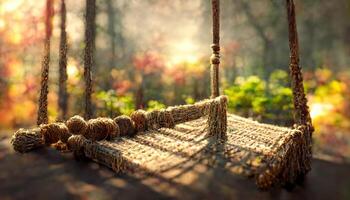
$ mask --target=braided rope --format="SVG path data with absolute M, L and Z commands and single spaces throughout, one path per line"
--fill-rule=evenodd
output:
M 218 0 L 212 0 L 212 16 L 213 24 L 212 28 L 213 40 L 213 44 L 211 45 L 212 51 L 212 55 L 210 59 L 211 63 L 211 97 L 214 98 L 220 95 L 219 92 L 219 74 L 220 54 L 220 1 Z
M 291 85 L 293 92 L 293 101 L 295 110 L 294 113 L 294 119 L 296 124 L 301 125 L 305 125 L 310 127 L 310 135 L 313 130 L 312 124 L 306 97 L 304 90 L 302 73 L 299 60 L 299 47 L 297 30 L 296 21 L 295 11 L 294 0 L 286 0 L 287 13 L 288 19 L 289 36 L 290 58 L 290 67 Z
M 20 129 L 13 135 L 12 143 L 16 151 L 22 152 L 26 152 L 43 146 L 43 144 L 50 145 L 60 142 L 65 144 L 72 135 L 81 135 L 90 141 L 111 140 L 116 137 L 123 136 L 133 136 L 139 132 L 148 131 L 161 128 L 174 128 L 176 124 L 191 121 L 209 115 L 207 123 L 208 127 L 208 135 L 218 139 L 225 139 L 227 122 L 226 118 L 227 110 L 227 97 L 221 96 L 214 99 L 204 100 L 191 105 L 175 106 L 164 109 L 147 112 L 142 110 L 137 110 L 131 114 L 131 117 L 124 116 L 120 116 L 113 119 L 100 117 L 86 121 L 80 116 L 73 116 L 64 123 L 58 122 L 40 125 L 39 129 Z
M 47 100 L 48 92 L 49 67 L 50 59 L 50 40 L 52 33 L 52 22 L 54 11 L 53 5 L 53 1 L 52 0 L 48 0 L 46 4 L 45 17 L 45 30 L 46 32 L 44 44 L 44 54 L 42 63 L 41 78 L 41 86 L 39 99 L 38 112 L 37 121 L 37 125 L 44 124 L 48 123 L 48 113 L 47 108 L 48 104 Z
M 44 51 L 44 55 L 42 63 L 41 80 L 41 87 L 40 92 L 38 109 L 37 120 L 37 125 L 43 124 L 47 124 L 48 122 L 48 109 L 47 111 L 48 103 L 47 97 L 48 95 L 48 85 L 49 73 L 50 53 L 50 39 L 46 39 L 45 42 Z

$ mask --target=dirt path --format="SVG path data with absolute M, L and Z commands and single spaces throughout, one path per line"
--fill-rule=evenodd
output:
M 154 177 L 140 179 L 135 176 L 121 175 L 116 175 L 110 170 L 92 162 L 76 162 L 70 154 L 62 154 L 52 149 L 44 149 L 21 155 L 13 152 L 8 138 L 3 138 L 0 142 L 0 199 L 83 199 L 166 199 L 170 198 L 189 199 L 350 199 L 350 164 L 339 164 L 317 159 L 313 159 L 313 169 L 309 174 L 303 184 L 298 186 L 291 191 L 279 188 L 268 191 L 261 191 L 256 188 L 252 180 L 237 176 L 220 169 L 207 169 L 200 166 L 196 166 L 190 169 L 183 169 L 184 173 L 175 180 L 170 180 Z

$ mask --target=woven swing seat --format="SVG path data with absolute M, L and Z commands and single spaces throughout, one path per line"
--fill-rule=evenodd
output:
M 126 130 L 127 126 L 120 126 L 111 119 L 105 118 L 92 119 L 88 121 L 85 128 L 81 125 L 86 123 L 83 118 L 72 117 L 65 123 L 54 123 L 27 130 L 21 128 L 13 135 L 12 142 L 15 150 L 23 153 L 38 148 L 57 142 L 59 139 L 79 158 L 87 157 L 98 163 L 106 166 L 119 173 L 132 173 L 144 175 L 153 175 L 171 180 L 180 175 L 189 168 L 194 167 L 198 164 L 203 165 L 209 169 L 221 168 L 228 172 L 255 178 L 257 186 L 264 189 L 276 185 L 293 184 L 299 177 L 304 175 L 310 169 L 311 147 L 309 132 L 302 125 L 296 129 L 287 128 L 264 124 L 251 120 L 227 113 L 227 97 L 221 96 L 216 98 L 204 100 L 190 105 L 173 106 L 165 109 L 150 111 L 134 111 L 129 119 L 137 130 L 136 135 L 130 135 L 108 138 L 110 134 L 115 134 L 116 130 Z M 86 130 L 81 134 L 76 133 L 77 129 Z M 73 134 L 71 137 L 68 131 Z
M 102 141 L 89 143 L 91 154 L 95 152 L 99 152 L 99 162 L 106 165 L 115 171 L 124 173 L 143 172 L 171 179 L 182 173 L 182 166 L 186 166 L 186 164 L 195 165 L 199 163 L 211 167 L 222 167 L 229 172 L 255 178 L 258 187 L 267 188 L 273 185 L 283 185 L 294 182 L 298 175 L 304 174 L 309 168 L 307 160 L 304 156 L 307 149 L 307 144 L 301 131 L 275 126 L 260 123 L 231 114 L 228 114 L 227 119 L 228 123 L 227 130 L 227 140 L 219 144 L 207 137 L 205 129 L 206 117 L 176 125 L 174 129 L 164 128 L 142 132 L 131 138 L 119 138 L 112 141 Z M 89 157 L 97 157 L 94 155 L 89 155 L 89 151 L 85 150 L 85 154 Z M 110 163 L 115 163 L 110 167 Z
M 39 102 L 38 121 L 39 127 L 32 129 L 19 129 L 13 136 L 11 142 L 15 150 L 22 153 L 53 144 L 62 144 L 78 158 L 87 157 L 118 172 L 127 173 L 143 172 L 147 175 L 154 175 L 168 179 L 173 179 L 183 173 L 186 166 L 199 164 L 212 168 L 220 167 L 228 172 L 253 177 L 260 188 L 266 188 L 276 185 L 292 184 L 310 170 L 312 124 L 304 91 L 301 70 L 299 65 L 298 44 L 293 0 L 287 0 L 290 50 L 290 72 L 291 76 L 295 111 L 295 122 L 299 126 L 294 129 L 264 124 L 227 113 L 227 97 L 219 96 L 220 39 L 219 35 L 220 23 L 220 9 L 218 0 L 212 0 L 213 22 L 213 38 L 211 62 L 211 98 L 191 105 L 176 106 L 149 112 L 138 110 L 132 113 L 130 117 L 119 118 L 119 125 L 114 119 L 104 118 L 91 119 L 87 122 L 81 117 L 72 117 L 65 123 L 56 123 L 48 124 L 47 107 L 47 87 L 48 73 L 43 73 L 42 80 L 42 90 Z M 87 77 L 87 91 L 91 91 L 91 77 Z M 85 106 L 85 113 L 89 119 L 91 113 L 89 106 Z M 86 105 L 92 103 L 87 100 Z M 86 68 L 88 74 L 90 69 Z M 122 130 L 125 134 L 120 134 Z

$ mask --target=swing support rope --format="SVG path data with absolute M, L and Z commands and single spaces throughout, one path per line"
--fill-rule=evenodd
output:
M 290 63 L 289 67 L 291 79 L 291 85 L 293 93 L 294 113 L 294 123 L 297 125 L 302 125 L 306 126 L 309 130 L 310 134 L 313 132 L 313 128 L 306 97 L 304 90 L 303 80 L 302 73 L 300 65 L 298 36 L 296 22 L 295 9 L 294 0 L 286 0 L 287 16 L 288 20 L 289 36 L 290 58 Z
M 53 8 L 53 2 L 54 1 L 50 0 L 46 2 L 45 19 L 45 26 L 46 24 L 45 31 L 44 50 L 43 61 L 42 59 L 41 80 L 41 86 L 39 99 L 38 104 L 38 108 L 37 125 L 43 124 L 47 124 L 48 122 L 48 102 L 47 98 L 49 90 L 48 84 L 49 78 L 49 74 L 50 52 L 50 41 L 52 34 L 52 30 Z
M 212 55 L 210 59 L 211 65 L 211 98 L 214 98 L 220 95 L 219 92 L 219 75 L 220 55 L 220 0 L 212 0 L 212 24 L 213 44 L 211 45 L 212 51 Z

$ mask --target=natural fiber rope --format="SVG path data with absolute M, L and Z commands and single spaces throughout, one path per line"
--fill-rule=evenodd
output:
M 172 128 L 175 126 L 175 122 L 171 112 L 170 109 L 163 109 L 159 110 L 156 110 L 148 112 L 147 112 L 146 116 L 147 124 L 148 129 L 151 130 L 158 129 L 162 127 L 168 128 Z
M 294 0 L 286 0 L 286 4 L 288 20 L 289 36 L 290 58 L 290 66 L 291 84 L 293 92 L 293 96 L 294 108 L 295 110 L 294 115 L 295 123 L 299 125 L 306 125 L 313 129 L 310 115 L 308 106 L 307 105 L 307 101 L 304 90 L 302 73 L 299 61 L 299 47 L 297 30 L 295 12 Z
M 298 35 L 296 23 L 295 9 L 294 0 L 286 0 L 286 4 L 288 23 L 289 36 L 290 58 L 290 67 L 291 85 L 293 93 L 294 113 L 294 122 L 296 123 L 297 129 L 301 131 L 302 137 L 306 142 L 306 149 L 301 149 L 304 151 L 298 154 L 303 157 L 303 161 L 300 163 L 304 164 L 301 168 L 300 176 L 304 175 L 311 169 L 312 147 L 312 134 L 314 130 L 309 110 L 307 103 L 307 99 L 304 90 L 303 80 L 302 73 L 299 61 L 299 48 Z
M 11 142 L 15 150 L 22 153 L 38 148 L 48 145 L 54 144 L 60 141 L 63 143 L 67 143 L 69 139 L 72 135 L 84 135 L 88 139 L 93 140 L 101 140 L 106 139 L 111 140 L 119 135 L 120 132 L 119 127 L 116 122 L 111 119 L 107 118 L 102 118 L 92 119 L 87 122 L 80 116 L 75 116 L 67 120 L 66 124 L 59 122 L 47 124 L 43 124 L 38 127 L 40 128 L 28 129 L 20 129 L 14 133 Z M 58 145 L 60 149 L 62 145 Z
M 67 120 L 66 124 L 68 128 L 70 133 L 74 135 L 84 135 L 87 129 L 87 122 L 80 116 L 76 115 Z
M 146 112 L 146 117 L 147 129 L 150 130 L 155 130 L 159 128 L 160 128 L 160 124 L 158 122 L 158 116 L 160 112 L 159 110 L 153 110 L 155 111 Z
M 84 159 L 89 158 L 118 172 L 132 171 L 136 169 L 144 169 L 153 172 L 163 172 L 185 159 L 197 159 L 196 152 L 200 152 L 199 156 L 205 158 L 205 164 L 212 167 L 217 161 L 217 156 L 225 161 L 232 172 L 256 178 L 257 185 L 261 188 L 268 188 L 274 185 L 284 185 L 292 183 L 310 170 L 311 155 L 309 138 L 305 137 L 306 126 L 299 126 L 295 129 L 291 129 L 263 124 L 233 115 L 226 116 L 227 98 L 223 96 L 213 99 L 200 102 L 193 105 L 177 106 L 155 112 L 157 117 L 163 112 L 169 112 L 175 121 L 173 114 L 178 117 L 183 115 L 185 119 L 192 119 L 199 116 L 200 119 L 176 126 L 172 129 L 162 128 L 141 133 L 132 138 L 120 139 L 110 142 L 105 140 L 99 141 L 94 141 L 81 135 L 70 136 L 67 142 L 68 149 L 72 151 L 77 159 Z M 44 125 L 45 131 L 50 133 L 43 134 L 39 132 L 22 130 L 15 134 L 13 144 L 16 151 L 25 152 L 37 147 L 43 146 L 45 141 L 57 141 L 56 137 L 51 135 L 56 132 L 63 123 L 58 123 L 51 125 Z M 151 112 L 140 111 L 145 118 L 144 125 L 159 123 L 158 118 L 149 117 Z M 215 144 L 207 141 L 208 136 L 217 139 Z M 203 115 L 208 115 L 208 121 L 204 121 Z M 203 133 L 204 123 L 208 132 Z M 108 132 L 108 124 L 102 132 Z M 225 146 L 220 145 L 225 139 Z M 229 128 L 225 127 L 229 120 Z M 160 127 L 160 123 L 155 126 Z M 100 119 L 96 121 L 105 121 Z
M 80 159 L 89 158 L 95 161 L 108 167 L 117 172 L 124 171 L 127 169 L 127 162 L 122 156 L 121 152 L 118 150 L 99 145 L 99 143 L 94 141 L 88 140 L 84 137 L 80 135 L 76 135 L 71 137 L 70 136 L 68 143 L 69 148 L 73 151 L 76 158 Z
M 224 95 L 218 98 L 201 101 L 192 105 L 174 106 L 159 110 L 147 112 L 142 110 L 138 110 L 132 113 L 131 117 L 123 116 L 116 117 L 114 120 L 107 118 L 100 118 L 92 119 L 87 122 L 81 117 L 77 115 L 67 120 L 65 124 L 61 122 L 41 125 L 39 134 L 40 142 L 36 137 L 34 141 L 32 137 L 34 130 L 27 130 L 21 129 L 14 134 L 13 140 L 15 149 L 26 149 L 27 152 L 33 148 L 40 147 L 42 143 L 48 145 L 54 144 L 60 140 L 61 142 L 66 143 L 71 135 L 82 135 L 91 140 L 96 141 L 107 139 L 110 140 L 118 136 L 133 136 L 138 132 L 142 132 L 148 130 L 152 130 L 162 128 L 173 128 L 177 124 L 201 118 L 209 114 L 208 122 L 209 130 L 209 135 L 218 138 L 223 139 L 226 132 L 226 109 L 227 99 Z M 24 147 L 20 148 L 19 146 L 29 144 L 29 147 Z M 28 133 L 28 137 L 23 136 Z M 18 136 L 18 140 L 15 138 Z M 28 139 L 28 141 L 23 140 Z
M 100 117 L 95 119 L 91 119 L 87 122 L 88 126 L 87 130 L 84 135 L 87 139 L 92 139 L 90 140 L 97 141 L 107 139 L 112 139 L 120 135 L 120 133 L 119 126 L 112 120 L 113 119 Z
M 229 115 L 226 120 L 230 121 L 227 129 L 228 133 L 225 139 L 225 145 L 212 145 L 208 143 L 207 136 L 202 130 L 206 123 L 204 118 L 179 125 L 172 129 L 163 128 L 156 130 L 150 130 L 144 133 L 140 133 L 133 138 L 122 139 L 112 142 L 104 141 L 94 142 L 81 136 L 73 136 L 69 140 L 76 138 L 77 142 L 71 145 L 75 155 L 81 158 L 87 157 L 112 169 L 117 172 L 132 172 L 139 169 L 151 173 L 162 175 L 175 168 L 185 162 L 189 159 L 197 161 L 210 167 L 214 166 L 219 162 L 225 161 L 225 168 L 231 172 L 255 178 L 258 187 L 265 189 L 277 185 L 284 185 L 293 183 L 310 168 L 310 159 L 307 153 L 307 142 L 303 136 L 302 130 L 292 129 L 263 124 L 247 119 L 233 115 Z M 210 109 L 220 114 L 220 105 L 217 99 L 211 105 Z M 224 120 L 213 120 L 213 122 L 220 122 Z M 225 101 L 225 98 L 221 98 L 220 101 Z
M 160 127 L 170 128 L 174 128 L 175 124 L 175 122 L 171 112 L 169 109 L 163 109 L 158 113 L 157 120 L 157 121 Z
M 209 108 L 208 121 L 207 120 L 208 135 L 214 137 L 219 140 L 226 140 L 227 136 L 226 137 L 227 127 L 227 97 L 225 96 L 221 96 L 220 98 L 216 98 L 215 101 L 211 102 L 211 104 Z
M 42 136 L 40 128 L 30 129 L 29 130 L 20 128 L 22 129 L 17 130 L 12 137 L 11 142 L 15 151 L 22 153 L 28 152 L 34 149 L 42 147 L 45 145 Z
M 37 125 L 43 124 L 47 124 L 48 122 L 47 109 L 48 101 L 47 103 L 48 87 L 49 72 L 50 54 L 50 39 L 46 39 L 45 42 L 44 53 L 44 57 L 42 62 L 41 81 L 41 86 L 39 100 L 37 121 Z
M 219 96 L 219 75 L 220 55 L 220 0 L 212 0 L 212 18 L 213 22 L 212 29 L 213 39 L 213 43 L 211 47 L 213 51 L 210 59 L 211 61 L 211 97 L 214 98 L 218 96 Z
M 131 114 L 131 118 L 134 122 L 137 130 L 142 131 L 158 129 L 162 127 L 173 128 L 175 125 L 175 121 L 173 115 L 185 117 L 182 121 L 178 120 L 177 122 L 182 123 L 184 119 L 187 120 L 199 119 L 205 115 L 209 114 L 209 118 L 207 124 L 212 127 L 208 133 L 208 136 L 211 136 L 221 140 L 226 138 L 227 122 L 226 112 L 227 97 L 223 96 L 217 98 L 200 102 L 193 105 L 179 106 L 169 107 L 168 109 L 164 109 L 148 112 L 141 110 L 137 110 Z M 95 132 L 90 128 L 87 129 L 85 137 L 78 135 L 74 135 L 68 139 L 68 146 L 74 153 L 78 160 L 86 157 L 111 168 L 115 171 L 124 171 L 130 166 L 132 162 L 127 162 L 122 155 L 122 152 L 107 145 L 100 145 L 100 143 L 87 139 L 89 134 Z M 130 122 L 127 117 L 124 116 L 114 119 L 114 122 Z M 88 124 L 98 119 L 93 120 L 89 120 Z M 145 143 L 145 145 L 153 145 L 150 143 Z M 108 131 L 99 131 L 101 133 Z M 157 147 L 161 149 L 161 146 Z
M 71 135 L 68 130 L 67 126 L 63 123 L 58 122 L 58 123 L 45 124 L 45 125 L 40 126 L 41 132 L 43 136 L 44 142 L 47 146 L 48 145 L 58 142 L 58 140 L 61 140 L 63 142 L 67 142 L 68 139 Z
M 135 124 L 134 123 L 131 119 L 131 118 L 125 115 L 121 115 L 123 116 L 119 116 L 115 118 L 114 117 L 114 122 L 119 126 L 120 132 L 120 136 L 132 136 L 136 134 Z
M 135 125 L 136 131 L 139 132 L 146 131 L 147 129 L 147 120 L 146 116 L 147 112 L 143 110 L 140 109 L 135 111 L 130 115 L 132 116 L 130 116 L 133 121 Z
M 45 26 L 46 24 L 45 30 L 46 32 L 44 44 L 44 54 L 42 62 L 41 77 L 41 86 L 39 99 L 38 106 L 37 121 L 37 125 L 43 124 L 47 124 L 48 122 L 48 114 L 47 107 L 48 103 L 47 99 L 48 93 L 49 68 L 50 58 L 50 40 L 52 33 L 52 21 L 54 9 L 53 8 L 53 2 L 54 1 L 50 0 L 46 2 L 46 7 Z

